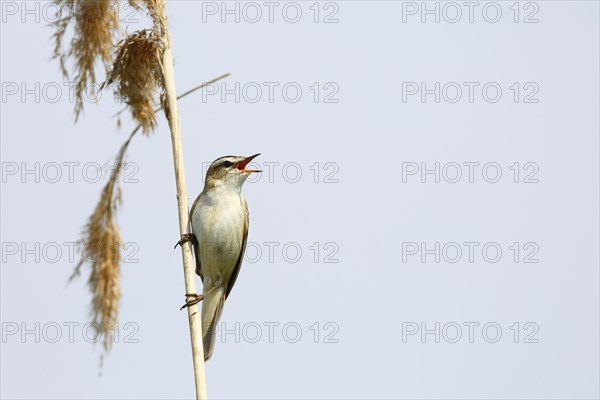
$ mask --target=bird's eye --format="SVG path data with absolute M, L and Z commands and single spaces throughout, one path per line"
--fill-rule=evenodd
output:
M 233 163 L 229 161 L 225 161 L 222 163 L 223 167 L 228 168 L 232 166 L 233 164 Z

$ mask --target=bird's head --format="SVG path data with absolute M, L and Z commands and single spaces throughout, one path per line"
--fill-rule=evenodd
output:
M 231 185 L 234 187 L 241 189 L 243 184 L 250 174 L 263 171 L 251 169 L 246 169 L 246 166 L 261 153 L 259 153 L 248 157 L 242 156 L 224 156 L 217 159 L 211 164 L 206 174 L 205 187 L 208 188 L 226 185 Z

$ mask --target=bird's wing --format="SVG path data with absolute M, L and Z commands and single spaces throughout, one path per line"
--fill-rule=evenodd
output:
M 240 270 L 244 255 L 247 241 L 249 222 L 249 217 L 246 199 L 242 198 L 242 205 L 244 209 L 245 216 L 242 237 L 242 241 L 237 261 L 226 288 L 226 293 L 225 298 L 227 298 L 233 287 L 235 283 Z
M 202 281 L 203 281 L 203 276 L 201 271 L 200 252 L 199 245 L 196 241 L 196 244 L 193 245 L 195 258 L 196 262 L 196 271 L 195 269 L 196 274 L 200 276 Z M 194 210 L 200 199 L 202 195 L 202 193 L 200 193 L 194 202 L 190 210 L 189 216 L 190 226 L 192 226 L 192 231 L 194 234 L 193 230 L 193 226 L 191 223 Z

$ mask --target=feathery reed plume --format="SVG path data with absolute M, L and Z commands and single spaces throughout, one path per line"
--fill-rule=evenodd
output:
M 55 43 L 53 57 L 59 59 L 61 71 L 66 80 L 70 78 L 67 69 L 67 59 L 72 58 L 75 75 L 75 121 L 83 110 L 83 96 L 86 89 L 92 84 L 96 83 L 95 66 L 98 59 L 108 72 L 111 62 L 114 42 L 119 29 L 118 18 L 118 2 L 111 0 L 54 0 L 62 14 L 54 23 L 56 30 L 53 36 Z M 74 21 L 73 36 L 68 47 L 65 51 L 62 46 L 66 31 L 71 21 Z
M 113 83 L 117 84 L 117 92 L 123 101 L 128 104 L 133 117 L 142 127 L 143 134 L 147 134 L 155 128 L 157 122 L 154 109 L 156 104 L 155 95 L 158 89 L 163 90 L 163 74 L 161 60 L 163 49 L 163 42 L 155 30 L 149 29 L 135 32 L 122 41 L 118 46 L 117 54 L 114 61 L 113 66 L 103 87 Z
M 120 286 L 120 263 L 121 259 L 120 250 L 123 244 L 114 216 L 122 202 L 121 190 L 118 185 L 119 173 L 122 168 L 124 155 L 129 144 L 138 127 L 122 146 L 116 158 L 116 163 L 109 180 L 103 189 L 100 199 L 85 228 L 80 242 L 81 246 L 81 258 L 69 280 L 79 275 L 82 265 L 88 261 L 91 265 L 91 271 L 88 284 L 92 293 L 91 315 L 94 322 L 102 335 L 104 349 L 108 350 L 113 342 L 115 324 L 118 318 L 118 306 L 121 295 Z

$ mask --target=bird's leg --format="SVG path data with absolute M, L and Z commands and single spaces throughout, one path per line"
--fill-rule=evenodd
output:
M 181 235 L 181 239 L 178 241 L 174 247 L 175 249 L 179 244 L 179 246 L 183 246 L 183 244 L 187 242 L 191 242 L 193 245 L 197 245 L 198 241 L 194 233 L 187 233 L 187 234 L 183 234 Z
M 181 310 L 188 307 L 192 306 L 198 303 L 203 300 L 205 296 L 201 294 L 194 294 L 196 293 L 190 294 L 186 293 L 186 299 L 190 297 L 192 297 L 192 299 L 187 301 L 180 309 Z
M 222 282 L 222 278 L 219 278 L 213 287 L 210 289 L 204 294 L 187 294 L 186 292 L 186 298 L 190 297 L 194 298 L 188 301 L 179 309 L 182 310 L 185 308 L 189 307 L 198 303 L 215 290 L 220 288 Z

